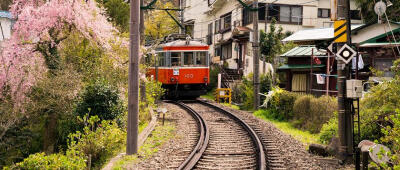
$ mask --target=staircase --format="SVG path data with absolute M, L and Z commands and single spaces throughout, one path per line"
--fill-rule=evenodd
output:
M 232 83 L 233 83 L 238 80 L 241 80 L 242 76 L 242 75 L 238 70 L 234 69 L 228 69 L 220 67 L 220 72 L 222 77 L 221 84 L 222 88 L 231 88 L 230 85 Z

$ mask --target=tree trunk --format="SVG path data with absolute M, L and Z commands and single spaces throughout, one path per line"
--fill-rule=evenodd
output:
M 46 121 L 45 122 L 43 138 L 43 151 L 48 154 L 54 153 L 55 149 L 55 145 L 57 137 L 57 114 L 53 113 L 52 113 L 50 114 L 49 114 Z

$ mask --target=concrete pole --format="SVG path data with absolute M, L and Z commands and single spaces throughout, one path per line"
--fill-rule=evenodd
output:
M 130 5 L 130 51 L 129 70 L 128 87 L 129 85 L 128 92 L 128 114 L 127 137 L 127 141 L 126 154 L 129 155 L 136 154 L 138 150 L 138 124 L 139 102 L 139 59 L 139 55 L 140 33 L 139 34 L 140 26 L 140 0 L 131 0 Z
M 338 157 L 341 161 L 348 162 L 352 161 L 353 144 L 352 129 L 353 120 L 352 118 L 352 114 L 349 109 L 349 102 L 346 96 L 346 81 L 348 77 L 348 67 L 342 60 L 337 60 L 338 88 L 338 130 L 340 145 L 339 150 Z M 351 46 L 351 35 L 350 4 L 350 0 L 338 0 L 338 17 L 344 16 L 348 24 L 347 27 L 347 40 L 348 38 L 347 44 Z M 338 43 L 337 47 L 336 52 L 344 45 Z
M 259 38 L 258 21 L 259 23 L 258 14 L 258 9 L 257 11 L 253 11 L 253 41 L 254 41 L 252 46 L 253 50 L 253 74 L 254 94 L 254 109 L 257 110 L 260 102 L 260 98 L 259 94 L 260 90 L 259 85 L 259 52 L 260 54 L 259 47 Z M 255 0 L 254 3 L 253 8 L 259 9 L 258 8 L 258 0 Z
M 220 73 L 218 74 L 218 78 L 217 87 L 218 89 L 222 87 L 221 86 L 222 77 Z

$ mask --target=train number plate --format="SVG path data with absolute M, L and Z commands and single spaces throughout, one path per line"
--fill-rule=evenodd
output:
M 179 69 L 175 68 L 177 69 L 173 69 L 173 75 L 175 76 L 179 75 Z
M 195 76 L 192 74 L 185 74 L 185 78 L 193 78 Z

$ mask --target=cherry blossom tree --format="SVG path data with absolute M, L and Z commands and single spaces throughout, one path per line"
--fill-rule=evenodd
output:
M 0 119 L 0 139 L 3 137 L 8 128 L 17 122 L 20 118 L 24 116 L 25 110 L 22 105 L 30 100 L 26 95 L 38 79 L 47 73 L 51 74 L 58 70 L 60 61 L 59 50 L 61 42 L 68 37 L 72 30 L 78 31 L 86 38 L 92 40 L 102 47 L 106 50 L 111 50 L 113 42 L 122 41 L 121 45 L 127 46 L 127 41 L 116 36 L 117 30 L 108 22 L 106 17 L 102 15 L 104 11 L 98 7 L 94 0 L 14 0 L 11 6 L 11 12 L 16 20 L 11 38 L 1 45 L 2 51 L 0 69 L 0 115 L 6 119 Z

